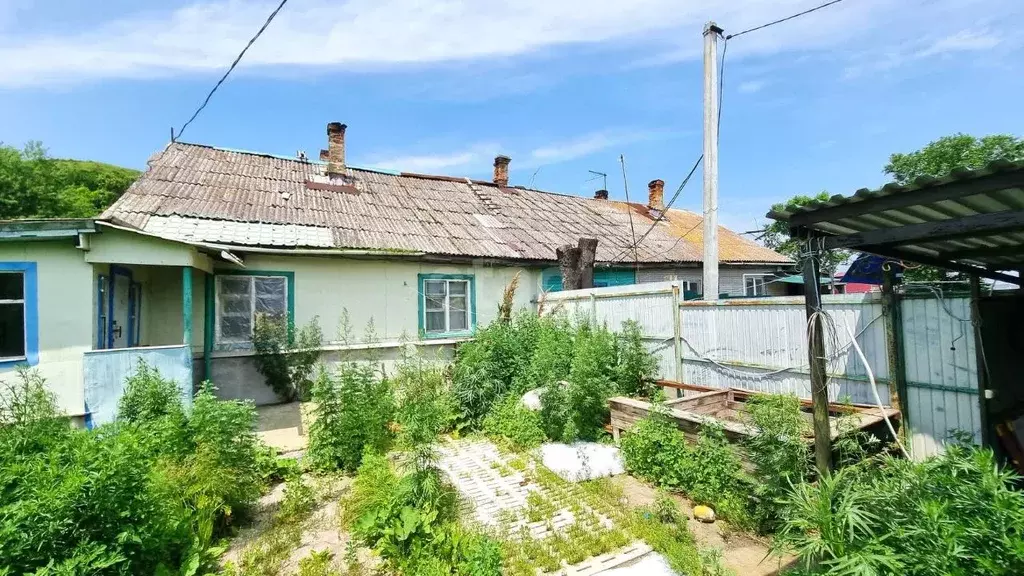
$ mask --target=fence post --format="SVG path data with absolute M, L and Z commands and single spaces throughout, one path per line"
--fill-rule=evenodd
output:
M 903 425 L 909 428 L 909 417 L 907 413 L 906 380 L 903 356 L 902 325 L 900 311 L 900 299 L 895 290 L 895 272 L 890 263 L 886 263 L 883 267 L 882 304 L 888 367 L 889 373 L 890 402 L 894 408 L 901 410 Z
M 591 316 L 592 324 L 596 329 L 597 325 L 597 314 L 596 297 L 595 292 L 591 291 L 589 296 L 590 300 L 591 310 Z
M 970 304 L 972 327 L 975 339 L 975 360 L 979 393 L 979 422 L 981 430 L 980 438 L 982 446 L 991 446 L 988 418 L 988 403 L 987 391 L 989 378 L 982 340 L 980 303 L 981 295 L 980 278 L 976 275 L 970 275 Z
M 806 244 L 807 252 L 804 256 L 803 270 L 805 297 L 805 309 L 808 320 L 808 348 L 812 404 L 815 456 L 818 473 L 823 476 L 831 473 L 832 453 L 831 430 L 829 418 L 826 357 L 823 334 L 824 326 L 820 316 L 823 312 L 820 291 L 820 282 L 819 253 L 815 251 L 816 242 L 814 236 L 808 235 Z
M 674 336 L 674 360 L 675 380 L 679 383 L 683 383 L 683 367 L 681 353 L 682 354 L 680 316 L 680 287 L 678 283 L 673 283 L 672 288 L 672 308 L 671 315 L 673 326 Z

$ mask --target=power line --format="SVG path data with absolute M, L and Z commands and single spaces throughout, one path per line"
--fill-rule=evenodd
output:
M 232 63 L 229 68 L 209 92 L 203 102 L 183 125 L 175 136 L 172 128 L 172 142 L 180 138 L 185 129 L 190 125 L 207 105 L 215 93 L 235 68 L 248 50 L 267 28 L 276 16 L 284 6 L 288 0 L 281 0 L 280 4 L 273 10 L 264 23 L 257 32 L 248 42 Z
M 815 7 L 786 17 L 733 34 L 726 36 L 725 39 L 727 40 L 741 36 L 745 34 L 759 30 L 785 22 L 841 2 L 843 0 L 834 0 Z
M 635 230 L 632 215 L 628 191 L 628 180 L 626 174 L 626 169 L 624 155 L 620 154 L 620 162 L 623 176 L 625 197 L 627 205 L 627 212 L 629 219 L 630 226 L 633 244 L 634 259 L 635 265 L 635 270 L 639 270 L 638 254 Z

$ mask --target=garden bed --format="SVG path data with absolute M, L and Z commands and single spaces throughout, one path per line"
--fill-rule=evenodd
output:
M 719 424 L 730 442 L 739 444 L 757 432 L 746 423 L 746 401 L 756 393 L 733 388 L 721 389 L 685 386 L 690 395 L 664 402 L 665 412 L 690 441 L 696 441 L 702 426 L 709 423 Z M 894 421 L 900 420 L 900 410 L 859 405 L 831 403 L 829 407 L 833 441 L 845 431 L 856 430 L 876 434 L 882 431 L 885 416 Z M 650 413 L 652 404 L 646 401 L 620 396 L 608 399 L 611 418 L 611 428 L 614 439 L 618 440 L 621 432 L 627 430 Z M 809 423 L 813 420 L 809 403 L 802 403 L 802 413 Z M 849 424 L 844 429 L 837 424 L 840 417 L 846 417 Z M 806 434 L 804 440 L 810 445 L 813 441 L 813 434 Z

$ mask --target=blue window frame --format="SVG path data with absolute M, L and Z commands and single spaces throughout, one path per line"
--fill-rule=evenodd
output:
M 9 367 L 21 364 L 32 366 L 38 364 L 38 293 L 37 266 L 35 262 L 0 262 L 0 367 Z
M 475 292 L 475 279 L 474 275 L 449 274 L 418 274 L 418 311 L 420 336 L 425 339 L 470 336 L 475 332 L 476 323 Z

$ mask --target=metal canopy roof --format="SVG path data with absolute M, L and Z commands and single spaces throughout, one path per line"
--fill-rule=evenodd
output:
M 944 178 L 921 177 L 905 187 L 892 182 L 876 190 L 860 189 L 851 197 L 834 196 L 827 201 L 813 202 L 801 207 L 768 212 L 768 218 L 788 222 L 793 231 L 808 231 L 815 236 L 823 236 L 823 248 L 844 248 L 961 271 L 1018 283 L 1018 278 L 997 271 L 1024 267 L 1024 163 L 999 160 L 977 170 L 957 169 Z

